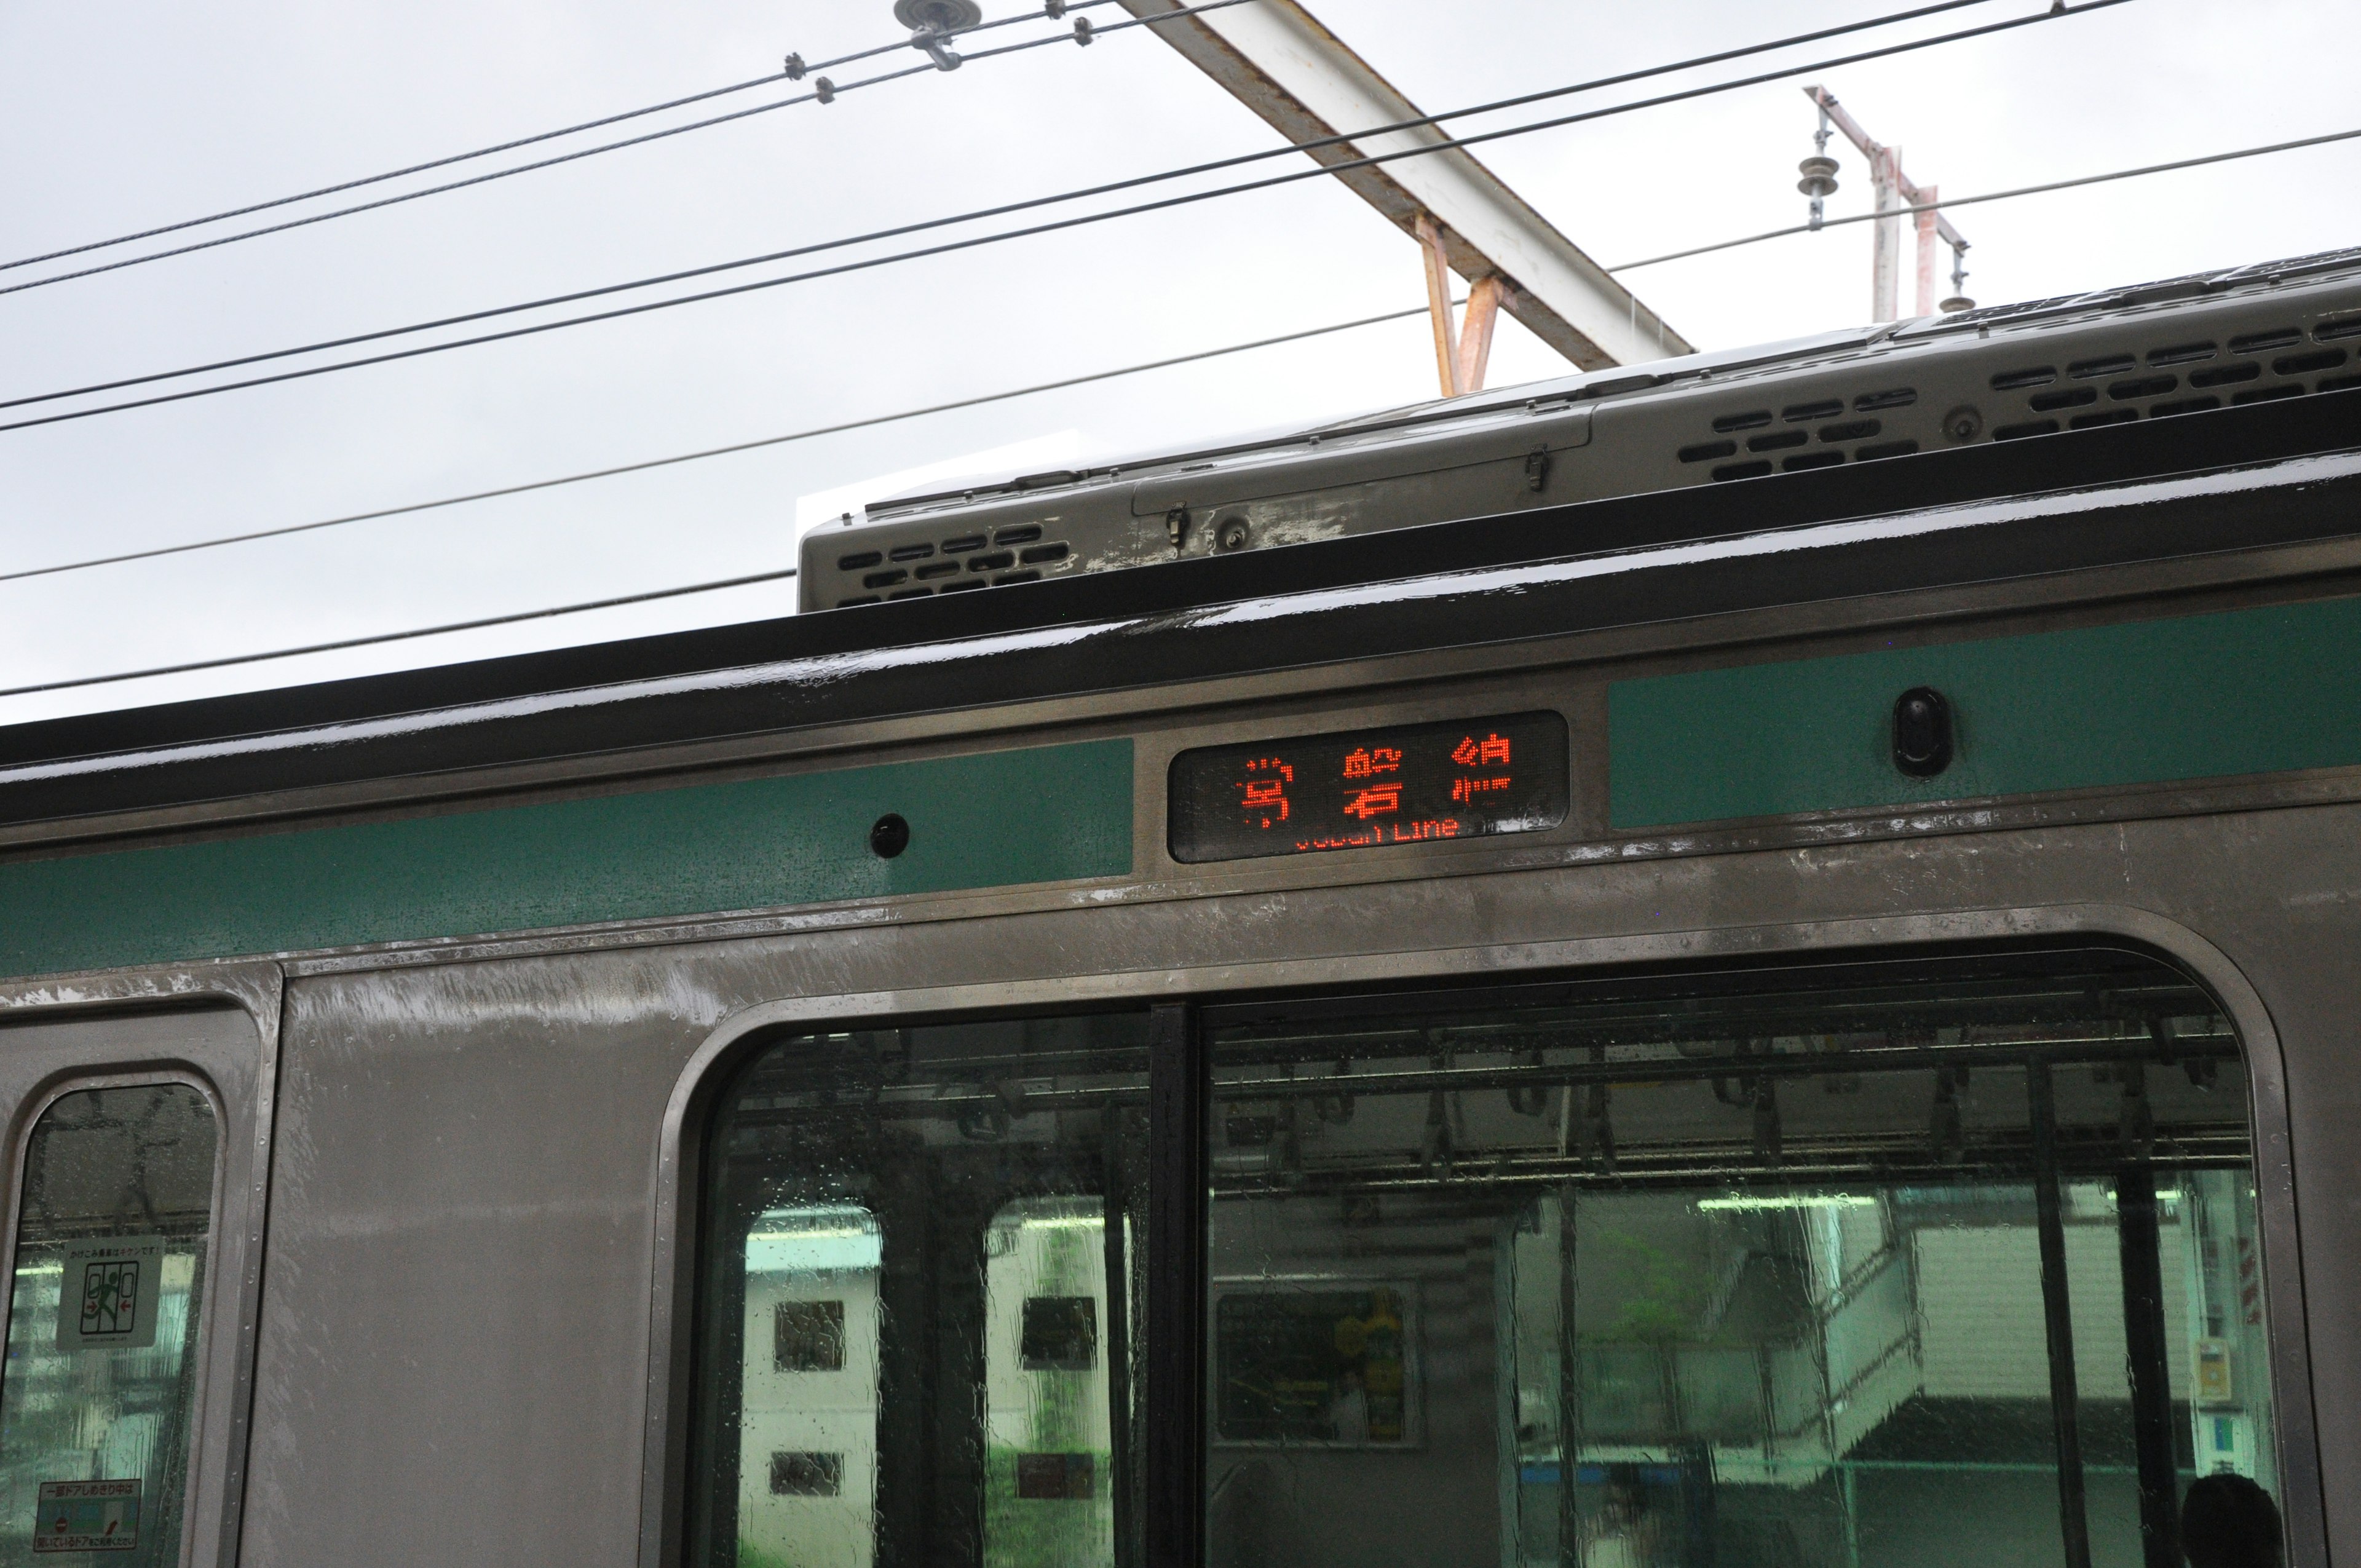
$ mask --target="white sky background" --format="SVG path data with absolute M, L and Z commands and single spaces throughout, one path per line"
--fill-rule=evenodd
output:
M 1420 304 L 1423 287 L 1413 245 L 1330 181 L 622 321 L 0 437 L 0 571 L 307 521 L 774 434 Z M 21 395 L 605 283 L 1273 145 L 1276 134 L 1144 28 L 1081 49 L 1062 45 L 908 80 L 447 196 L 0 299 L 0 396 Z M 665 7 L 609 0 L 252 0 L 239 6 L 117 1 L 0 8 L 0 260 L 91 240 L 613 112 L 895 38 L 889 0 L 708 0 Z M 1074 432 L 1086 458 L 1432 397 L 1433 367 L 1422 320 L 1224 360 L 590 484 L 149 562 L 0 584 L 0 685 L 11 687 L 487 616 L 791 566 L 796 499 L 965 455 Z M 2107 12 L 1827 74 L 1825 81 L 1916 179 L 1954 196 L 2361 126 L 2351 74 L 2361 16 L 2350 0 L 2136 0 Z M 2361 143 L 1960 211 L 1976 300 L 1992 304 L 2331 248 L 2361 240 Z M 1814 118 L 1795 81 L 1491 145 L 1479 156 L 1581 247 L 1609 264 L 1802 220 L 1794 181 Z M 1817 0 L 1782 8 L 1722 0 L 1312 0 L 1318 16 L 1431 112 L 1899 8 L 1898 0 Z M 1700 347 L 1727 347 L 1854 323 L 1868 317 L 1869 225 L 1642 270 L 1625 280 Z M 793 582 L 235 670 L 0 700 L 0 722 L 774 615 L 793 606 Z M 1564 373 L 1564 363 L 1504 317 L 1492 384 Z M 2002 0 L 1872 37 L 1932 33 L 2046 8 L 2043 0 Z M 1837 215 L 1867 206 L 1863 160 L 1841 141 Z M 1796 52 L 1798 63 L 1863 46 L 1844 39 Z M 1699 82 L 1764 68 L 1752 60 L 1675 80 Z

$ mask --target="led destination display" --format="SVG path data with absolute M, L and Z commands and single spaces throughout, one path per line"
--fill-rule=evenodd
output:
M 1555 713 L 1532 714 L 1389 728 L 1187 751 L 1173 759 L 1169 778 L 1169 845 L 1176 861 L 1193 862 L 1322 851 L 1544 829 L 1562 824 L 1568 811 L 1570 768 L 1566 723 Z

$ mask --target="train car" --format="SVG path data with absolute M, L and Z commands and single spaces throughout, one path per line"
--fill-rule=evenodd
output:
M 810 536 L 804 613 L 757 623 L 0 729 L 0 976 L 10 1301 L 0 1392 L 0 1561 L 779 1568 L 1336 1568 L 1378 1563 L 1510 1568 L 2171 1568 L 2203 1508 L 2260 1563 L 2361 1558 L 2361 1221 L 2347 1137 L 2361 1113 L 2361 252 L 1461 399 L 1223 448 L 901 500 Z

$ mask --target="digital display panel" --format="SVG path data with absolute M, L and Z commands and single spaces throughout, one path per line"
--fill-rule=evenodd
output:
M 1193 862 L 1324 851 L 1552 828 L 1566 819 L 1570 793 L 1568 731 L 1562 716 L 1545 712 L 1293 738 L 1184 751 L 1172 761 L 1169 781 L 1169 846 L 1177 861 Z

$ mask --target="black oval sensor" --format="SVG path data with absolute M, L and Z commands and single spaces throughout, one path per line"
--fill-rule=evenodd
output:
M 890 860 L 898 856 L 906 849 L 910 840 L 910 828 L 906 819 L 895 813 L 881 817 L 873 825 L 869 835 L 869 847 L 878 857 Z
M 1895 701 L 1893 718 L 1892 756 L 1895 767 L 1905 774 L 1921 778 L 1939 775 L 1950 765 L 1955 752 L 1951 710 L 1946 698 L 1933 688 L 1921 686 L 1905 691 Z

